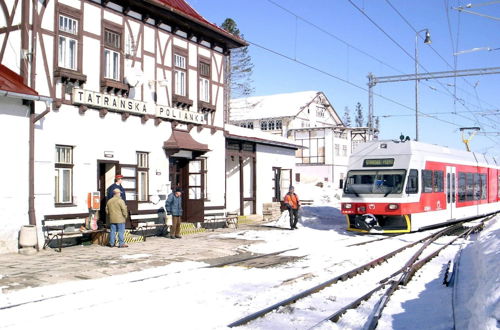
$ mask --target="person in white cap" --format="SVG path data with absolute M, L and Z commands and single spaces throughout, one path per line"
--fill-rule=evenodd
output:
M 118 232 L 119 248 L 125 248 L 129 246 L 125 244 L 124 238 L 125 228 L 125 223 L 128 216 L 128 212 L 127 207 L 125 203 L 121 197 L 121 191 L 119 188 L 115 188 L 113 191 L 114 196 L 110 199 L 106 205 L 106 211 L 110 224 L 109 247 L 115 247 L 115 240 L 116 232 Z

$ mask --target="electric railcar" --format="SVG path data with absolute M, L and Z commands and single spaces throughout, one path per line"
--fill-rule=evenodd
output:
M 400 233 L 423 230 L 454 222 L 471 219 L 499 212 L 500 208 L 500 162 L 494 158 L 481 154 L 446 148 L 414 141 L 371 141 L 359 145 L 349 159 L 348 171 L 343 191 L 341 209 L 347 220 L 347 229 L 351 231 L 378 233 Z

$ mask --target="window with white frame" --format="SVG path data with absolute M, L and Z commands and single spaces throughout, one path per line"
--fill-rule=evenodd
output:
M 120 80 L 120 63 L 121 59 L 120 55 L 121 49 L 121 36 L 119 33 L 105 29 L 104 34 L 104 77 L 108 79 Z
M 282 120 L 276 120 L 276 128 L 277 130 L 281 130 L 282 128 Z
M 55 185 L 54 198 L 56 204 L 71 204 L 73 201 L 72 195 L 73 161 L 73 147 L 69 146 L 56 145 L 55 154 Z
M 340 156 L 340 148 L 339 144 L 335 144 L 334 148 L 335 150 L 335 156 Z
M 343 145 L 342 148 L 342 156 L 347 156 L 347 145 Z
M 145 202 L 149 201 L 148 177 L 149 169 L 149 153 L 145 152 L 137 152 L 137 198 L 138 202 Z
M 261 121 L 261 130 L 281 130 L 282 128 L 282 120 L 265 120 Z M 252 127 L 253 129 L 253 125 L 252 123 Z
M 326 111 L 324 107 L 318 106 L 316 109 L 316 116 L 320 118 L 324 118 L 325 117 L 325 113 Z
M 59 21 L 58 26 L 59 30 L 58 45 L 58 66 L 64 68 L 73 70 L 77 70 L 78 68 L 77 60 L 78 56 L 78 20 L 64 15 L 59 15 Z
M 199 89 L 200 93 L 199 97 L 201 101 L 205 102 L 210 103 L 210 66 L 209 64 L 204 62 L 200 62 L 199 65 L 200 84 Z
M 252 129 L 254 128 L 254 126 L 253 122 L 249 121 L 250 122 L 243 122 L 238 125 L 241 127 Z
M 182 96 L 186 96 L 186 57 L 179 54 L 174 54 L 174 85 L 175 83 L 174 90 L 175 94 Z
M 296 153 L 297 162 L 300 164 L 325 164 L 325 135 L 324 130 L 316 130 L 312 131 L 295 131 L 294 136 L 294 140 L 306 148 L 299 148 Z

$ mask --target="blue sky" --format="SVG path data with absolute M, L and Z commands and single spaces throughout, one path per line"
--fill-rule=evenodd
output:
M 480 13 L 475 15 L 453 9 L 467 4 L 458 0 L 312 0 L 306 1 L 274 0 L 189 0 L 190 4 L 206 19 L 219 25 L 228 17 L 234 19 L 245 38 L 251 43 L 250 52 L 255 67 L 253 77 L 256 96 L 310 90 L 323 91 L 342 118 L 346 106 L 350 108 L 353 117 L 356 103 L 360 102 L 367 113 L 368 106 L 367 76 L 370 72 L 379 77 L 415 73 L 415 30 L 430 29 L 432 42 L 430 46 L 418 41 L 420 72 L 431 72 L 500 67 L 500 50 L 468 52 L 454 57 L 454 52 L 482 47 L 500 48 L 500 1 L 477 1 L 468 10 Z M 480 126 L 482 131 L 471 140 L 471 150 L 500 157 L 500 74 L 424 81 L 420 83 L 419 110 L 419 141 L 463 149 L 459 127 Z M 374 116 L 380 116 L 380 139 L 398 138 L 401 133 L 415 138 L 415 82 L 409 81 L 378 84 L 374 89 Z M 438 119 L 424 116 L 428 113 Z

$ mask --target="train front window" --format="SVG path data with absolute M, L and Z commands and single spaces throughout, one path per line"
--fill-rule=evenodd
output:
M 348 171 L 344 192 L 348 194 L 353 194 L 357 195 L 362 194 L 382 194 L 386 196 L 390 194 L 399 194 L 402 192 L 404 180 L 406 175 L 406 170 L 361 170 L 357 171 Z

